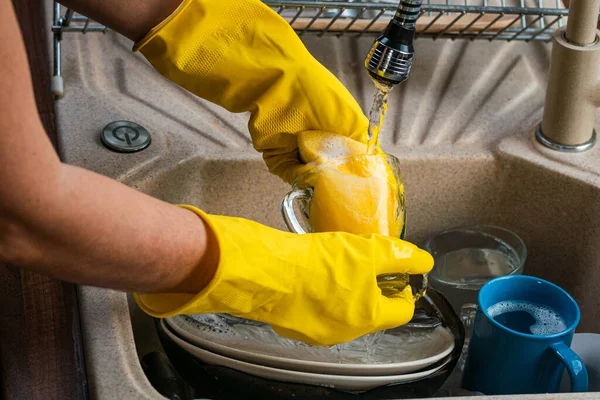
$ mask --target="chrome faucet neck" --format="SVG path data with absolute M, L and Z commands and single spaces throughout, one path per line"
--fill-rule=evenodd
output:
M 394 16 L 382 34 L 376 39 L 365 60 L 365 66 L 371 77 L 384 83 L 394 85 L 405 81 L 410 75 L 415 53 L 413 44 L 415 32 L 415 25 L 421 9 L 422 0 L 401 0 L 397 10 Z

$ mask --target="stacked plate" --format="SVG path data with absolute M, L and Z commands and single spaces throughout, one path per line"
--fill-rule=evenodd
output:
M 372 344 L 373 337 L 364 337 L 343 345 L 328 347 L 316 347 L 279 336 L 268 325 L 221 314 L 204 314 L 200 315 L 182 315 L 161 320 L 159 329 L 175 344 L 204 364 L 224 367 L 274 381 L 323 386 L 336 389 L 360 392 L 395 383 L 412 382 L 426 378 L 445 368 L 456 358 L 456 339 L 452 331 L 441 325 L 432 329 L 414 328 L 399 328 L 386 331 Z

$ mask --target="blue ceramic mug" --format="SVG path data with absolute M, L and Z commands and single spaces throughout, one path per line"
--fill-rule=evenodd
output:
M 561 288 L 547 281 L 534 277 L 519 275 L 501 277 L 491 280 L 482 287 L 478 296 L 478 307 L 464 373 L 463 386 L 467 389 L 481 392 L 487 395 L 512 394 L 554 393 L 558 392 L 562 375 L 566 367 L 571 381 L 572 392 L 585 392 L 588 388 L 588 377 L 586 369 L 579 356 L 569 348 L 576 328 L 580 320 L 579 307 L 573 298 Z

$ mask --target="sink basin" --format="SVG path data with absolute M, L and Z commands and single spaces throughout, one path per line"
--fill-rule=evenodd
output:
M 600 274 L 600 146 L 582 154 L 558 154 L 537 144 L 533 138 L 533 126 L 540 121 L 550 49 L 548 44 L 417 40 L 417 58 L 411 79 L 391 93 L 390 112 L 382 131 L 382 147 L 399 158 L 406 187 L 408 220 L 407 239 L 419 243 L 431 234 L 459 225 L 492 224 L 513 230 L 525 240 L 529 254 L 524 273 L 553 281 L 571 293 L 581 306 L 582 318 L 578 332 L 600 332 L 598 283 Z M 63 42 L 63 71 L 66 96 L 56 103 L 59 144 L 63 160 L 115 178 L 141 191 L 169 202 L 194 204 L 211 213 L 245 217 L 283 230 L 278 204 L 289 187 L 270 174 L 253 148 L 245 127 L 247 115 L 233 115 L 199 99 L 161 78 L 140 55 L 130 53 L 132 43 L 110 32 L 105 35 L 70 35 Z M 80 309 L 90 392 L 93 399 L 161 399 L 142 371 L 139 357 L 151 351 L 161 350 L 151 318 L 143 314 L 128 295 L 116 291 L 79 286 Z M 363 108 L 368 108 L 373 87 L 361 64 L 372 38 L 305 38 L 308 49 L 346 84 Z M 132 154 L 114 153 L 102 146 L 98 135 L 105 125 L 116 120 L 130 120 L 144 125 L 152 135 L 152 143 L 147 150 Z M 599 398 L 599 393 L 573 395 L 509 396 L 515 399 Z M 123 205 L 135 212 L 135 205 Z
M 600 188 L 533 164 L 528 160 L 497 152 L 495 157 L 439 157 L 434 160 L 424 160 L 420 157 L 407 157 L 399 153 L 406 188 L 408 217 L 407 239 L 418 244 L 429 235 L 456 226 L 478 224 L 490 224 L 505 227 L 519 234 L 525 242 L 529 253 L 524 272 L 558 283 L 575 296 L 582 308 L 580 331 L 595 331 L 600 330 L 594 303 L 588 303 L 593 292 L 593 281 L 600 277 L 600 251 L 596 245 L 600 239 L 600 217 L 594 217 L 592 209 L 586 217 L 574 210 L 583 210 L 600 200 Z M 131 184 L 137 189 L 171 203 L 186 203 L 195 205 L 210 213 L 248 218 L 285 231 L 279 209 L 279 202 L 289 188 L 277 178 L 271 175 L 260 160 L 245 160 L 229 161 L 192 158 L 147 180 Z M 585 281 L 592 281 L 590 287 Z
M 426 236 L 450 227 L 479 223 L 503 226 L 518 233 L 526 243 L 529 251 L 525 272 L 558 283 L 573 295 L 581 306 L 583 317 L 578 332 L 599 332 L 600 326 L 597 317 L 595 287 L 600 269 L 600 256 L 597 244 L 600 239 L 600 219 L 592 210 L 586 215 L 582 215 L 587 208 L 599 202 L 600 186 L 536 164 L 531 158 L 537 153 L 541 157 L 542 149 L 528 140 L 509 138 L 494 154 L 469 157 L 452 156 L 424 159 L 420 156 L 409 156 L 399 153 L 407 192 L 408 226 L 407 239 L 419 244 Z M 281 198 L 288 190 L 288 186 L 269 173 L 260 159 L 242 160 L 211 160 L 201 157 L 191 157 L 142 180 L 124 181 L 143 192 L 172 203 L 187 203 L 196 205 L 211 213 L 249 218 L 279 229 L 284 229 L 278 206 Z M 135 348 L 140 357 L 152 351 L 160 350 L 152 319 L 139 310 L 132 299 L 128 297 L 130 323 L 125 309 L 122 324 L 131 324 L 132 332 L 127 331 L 127 343 Z M 124 308 L 125 295 L 99 289 L 82 288 L 84 303 L 87 297 L 108 297 Z M 530 151 L 529 157 L 514 156 L 510 150 L 517 152 Z M 86 325 L 97 326 L 98 321 L 87 321 Z M 135 355 L 134 349 L 127 349 L 130 357 Z M 101 305 L 95 304 L 91 307 L 95 310 Z

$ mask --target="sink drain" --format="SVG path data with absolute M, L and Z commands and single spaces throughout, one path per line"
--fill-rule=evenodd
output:
M 101 140 L 105 146 L 112 150 L 123 153 L 128 153 L 140 151 L 148 147 L 152 141 L 149 132 L 143 127 L 135 122 L 127 121 L 114 121 L 105 126 L 101 134 Z

